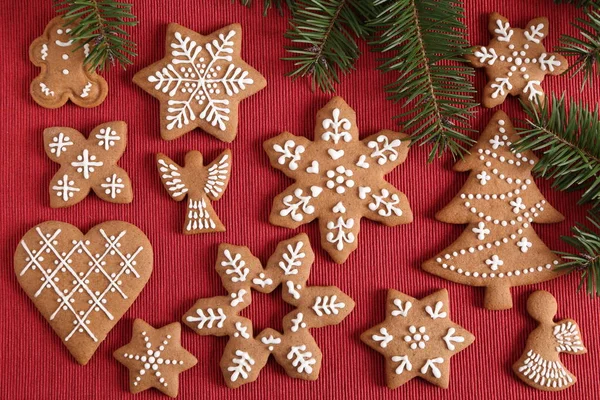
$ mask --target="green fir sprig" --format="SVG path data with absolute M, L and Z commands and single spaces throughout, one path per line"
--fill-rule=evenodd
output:
M 600 74 L 600 12 L 587 9 L 585 18 L 577 18 L 573 25 L 579 32 L 580 37 L 576 37 L 571 35 L 561 35 L 560 41 L 562 46 L 557 49 L 564 55 L 567 56 L 575 57 L 566 73 L 571 73 L 573 76 L 583 72 L 583 79 L 582 90 L 586 83 L 591 83 L 595 75 Z
M 293 10 L 294 5 L 295 1 L 293 0 L 263 0 L 263 14 L 265 17 L 270 9 L 274 8 L 281 14 L 283 14 L 284 4 L 289 8 L 287 9 Z M 240 4 L 247 7 L 251 7 L 253 3 L 253 0 L 239 0 Z M 232 0 L 230 1 L 234 2 L 237 0 Z
M 580 8 L 588 7 L 593 8 L 600 8 L 600 0 L 554 0 L 555 3 L 560 4 L 572 4 Z
M 135 50 L 136 44 L 129 39 L 130 35 L 124 28 L 137 25 L 136 16 L 131 13 L 132 4 L 124 3 L 113 0 L 53 0 L 57 13 L 62 14 L 65 20 L 65 25 L 75 24 L 70 34 L 72 38 L 79 48 L 87 44 L 91 44 L 91 51 L 84 61 L 92 71 L 96 69 L 103 70 L 108 65 L 120 64 L 123 68 L 133 63 L 129 58 L 136 56 Z
M 442 155 L 447 149 L 455 157 L 462 157 L 474 142 L 466 133 L 472 132 L 469 121 L 477 104 L 473 96 L 475 89 L 469 79 L 474 73 L 473 67 L 465 64 L 465 55 L 471 50 L 466 37 L 466 28 L 463 22 L 464 10 L 462 0 L 374 0 L 377 12 L 368 25 L 377 31 L 372 44 L 375 50 L 382 53 L 383 59 L 380 68 L 383 72 L 394 73 L 394 81 L 385 88 L 393 102 L 402 102 L 409 110 L 397 116 L 407 130 L 412 130 L 412 143 L 432 144 L 429 160 Z

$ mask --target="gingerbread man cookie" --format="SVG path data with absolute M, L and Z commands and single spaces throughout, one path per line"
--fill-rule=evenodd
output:
M 102 103 L 108 94 L 108 86 L 105 80 L 94 71 L 90 71 L 88 66 L 84 64 L 84 60 L 91 50 L 89 42 L 80 47 L 74 43 L 70 36 L 71 30 L 75 23 L 65 27 L 65 21 L 59 16 L 50 21 L 46 27 L 43 35 L 35 39 L 29 48 L 30 60 L 36 66 L 41 67 L 41 72 L 31 83 L 30 92 L 35 102 L 46 108 L 57 108 L 62 106 L 69 100 L 81 107 L 95 107 Z
M 467 58 L 476 68 L 485 68 L 489 80 L 484 90 L 482 102 L 485 107 L 491 108 L 503 103 L 507 95 L 519 96 L 522 101 L 536 102 L 543 99 L 544 95 L 541 83 L 546 75 L 559 75 L 568 69 L 568 61 L 558 53 L 548 53 L 542 42 L 548 34 L 548 19 L 543 17 L 531 20 L 524 29 L 512 28 L 506 18 L 495 12 L 490 14 L 488 29 L 493 37 L 487 46 L 477 46 Z

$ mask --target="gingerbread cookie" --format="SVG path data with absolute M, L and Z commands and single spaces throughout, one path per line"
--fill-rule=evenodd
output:
M 41 67 L 41 72 L 31 83 L 30 92 L 36 103 L 46 108 L 57 108 L 62 106 L 69 100 L 81 107 L 95 107 L 102 103 L 108 94 L 108 86 L 105 80 L 94 71 L 84 64 L 84 60 L 89 54 L 91 50 L 89 42 L 80 46 L 74 43 L 70 36 L 71 30 L 78 22 L 65 26 L 65 22 L 60 16 L 51 20 L 46 27 L 43 35 L 35 39 L 29 50 L 30 60 L 36 66 Z
M 459 171 L 471 171 L 465 185 L 446 207 L 436 214 L 436 220 L 454 224 L 468 224 L 464 233 L 441 253 L 424 263 L 423 267 L 426 271 L 452 281 L 472 286 L 486 286 L 484 308 L 497 310 L 512 308 L 510 287 L 535 283 L 555 278 L 561 274 L 553 268 L 561 260 L 545 246 L 532 227 L 532 223 L 551 223 L 563 221 L 563 216 L 546 202 L 533 180 L 531 172 L 537 161 L 536 156 L 530 151 L 519 153 L 512 152 L 510 146 L 519 139 L 510 120 L 504 112 L 497 111 L 468 155 L 456 163 L 454 170 Z
M 543 99 L 544 95 L 541 83 L 546 75 L 560 75 L 568 69 L 568 62 L 563 56 L 557 53 L 548 53 L 542 42 L 548 34 L 549 27 L 548 18 L 537 18 L 530 21 L 524 29 L 512 28 L 506 18 L 495 12 L 490 14 L 488 28 L 490 33 L 493 37 L 487 46 L 479 46 L 475 47 L 472 54 L 466 56 L 475 68 L 485 68 L 489 80 L 484 90 L 482 102 L 485 107 L 491 108 L 503 103 L 507 95 L 519 96 L 523 102 L 536 102 Z
M 307 286 L 307 282 L 314 257 L 307 235 L 301 234 L 279 244 L 264 269 L 259 260 L 253 256 L 248 248 L 224 244 L 220 245 L 216 268 L 229 295 L 198 300 L 183 318 L 184 322 L 200 335 L 230 336 L 221 361 L 221 367 L 227 386 L 234 388 L 256 380 L 271 353 L 290 377 L 308 380 L 317 380 L 321 368 L 322 354 L 309 329 L 340 323 L 354 309 L 354 302 L 336 287 Z M 295 310 L 286 315 L 283 320 L 283 333 L 268 328 L 254 336 L 252 321 L 239 315 L 240 311 L 251 304 L 251 289 L 264 293 L 270 293 L 282 284 L 282 297 L 285 302 L 294 306 Z
M 128 309 L 146 284 L 152 271 L 153 257 L 152 246 L 143 232 L 133 225 L 120 221 L 110 221 L 94 226 L 85 235 L 74 226 L 63 222 L 47 221 L 34 227 L 23 236 L 14 256 L 14 267 L 19 283 L 77 361 L 83 365 L 87 363 L 108 333 Z
M 187 234 L 218 232 L 225 232 L 225 227 L 212 207 L 211 200 L 215 201 L 221 198 L 225 191 L 229 182 L 231 166 L 231 150 L 225 150 L 217 159 L 207 166 L 203 166 L 203 155 L 197 151 L 191 151 L 186 154 L 184 167 L 179 166 L 166 156 L 160 153 L 156 157 L 157 165 L 163 185 L 171 197 L 176 201 L 182 201 L 187 195 L 188 203 L 186 217 L 183 232 Z
M 145 91 L 160 101 L 160 115 L 161 137 L 166 140 L 174 140 L 197 127 L 225 142 L 232 142 L 237 134 L 238 116 L 238 105 L 240 101 L 256 93 L 266 86 L 266 81 L 261 74 L 242 60 L 241 55 L 242 28 L 239 24 L 230 25 L 205 36 L 172 22 L 168 27 L 166 37 L 166 56 L 161 60 L 141 70 L 134 76 L 133 81 Z
M 317 113 L 314 141 L 285 132 L 265 142 L 264 146 L 273 167 L 282 171 L 296 182 L 275 198 L 269 220 L 272 224 L 293 229 L 318 218 L 321 232 L 321 245 L 337 263 L 343 263 L 352 251 L 357 248 L 360 219 L 364 217 L 391 226 L 412 222 L 412 213 L 406 196 L 386 181 L 383 177 L 406 159 L 408 148 L 407 135 L 385 130 L 360 140 L 354 110 L 340 97 L 335 97 Z
M 576 378 L 561 364 L 559 353 L 578 354 L 585 354 L 587 350 L 583 344 L 579 327 L 576 322 L 570 319 L 561 320 L 557 323 L 554 322 L 554 317 L 557 311 L 557 301 L 551 293 L 544 291 L 537 291 L 530 295 L 527 304 L 527 311 L 535 320 L 539 322 L 539 326 L 529 335 L 524 353 L 513 366 L 514 373 L 526 384 L 539 390 L 552 391 L 563 390 L 575 384 Z
M 103 200 L 114 203 L 130 203 L 133 199 L 131 182 L 127 173 L 116 164 L 125 150 L 127 142 L 127 124 L 119 120 L 96 126 L 87 139 L 75 129 L 64 127 L 55 127 L 44 129 L 44 146 L 46 153 L 51 160 L 62 166 L 54 176 L 49 186 L 51 207 L 68 207 L 78 203 L 86 197 L 91 189 L 99 197 Z
M 470 345 L 475 339 L 473 335 L 450 319 L 449 294 L 444 288 L 420 300 L 413 298 L 390 288 L 387 298 L 385 322 L 373 327 L 361 335 L 362 341 L 385 357 L 385 370 L 387 386 L 392 390 L 418 376 L 439 387 L 447 388 L 449 384 L 450 366 L 450 358 Z
M 181 324 L 173 323 L 158 329 L 154 328 L 141 319 L 134 320 L 131 342 L 115 351 L 113 355 L 118 361 L 129 369 L 130 383 L 130 391 L 135 394 L 146 390 L 152 387 L 171 397 L 177 397 L 179 388 L 179 374 L 197 364 L 197 359 L 181 346 Z

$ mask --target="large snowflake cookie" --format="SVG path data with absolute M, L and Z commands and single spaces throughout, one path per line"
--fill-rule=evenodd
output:
M 271 353 L 290 377 L 308 380 L 317 380 L 321 366 L 322 354 L 309 329 L 340 323 L 354 308 L 354 301 L 336 287 L 307 286 L 307 282 L 314 257 L 308 238 L 304 233 L 280 243 L 264 269 L 259 260 L 253 256 L 248 248 L 224 244 L 219 247 L 216 268 L 229 295 L 200 299 L 183 317 L 184 322 L 200 335 L 230 336 L 221 360 L 221 367 L 227 386 L 234 388 L 256 380 Z M 239 315 L 240 311 L 250 305 L 252 289 L 265 293 L 270 293 L 282 284 L 282 299 L 296 308 L 283 318 L 283 333 L 267 328 L 254 337 L 252 321 Z
M 577 378 L 567 370 L 560 361 L 559 353 L 576 354 L 583 354 L 587 352 L 583 342 L 579 327 L 575 321 L 569 319 L 553 322 L 557 311 L 557 301 L 551 293 L 544 291 L 537 291 L 530 295 L 527 304 L 527 310 L 531 317 L 538 321 L 539 325 L 528 337 L 524 353 L 513 366 L 513 370 L 520 379 L 528 385 L 540 390 L 551 391 L 563 390 L 575 384 Z
M 113 355 L 118 361 L 129 369 L 130 383 L 130 391 L 135 394 L 146 390 L 152 387 L 171 397 L 177 397 L 179 389 L 179 374 L 197 364 L 197 359 L 181 346 L 181 323 L 173 323 L 158 329 L 154 328 L 141 319 L 135 319 L 133 326 L 133 332 L 131 342 L 115 351 Z
M 49 221 L 38 225 L 27 232 L 21 240 L 14 256 L 14 267 L 19 283 L 77 361 L 82 365 L 87 363 L 107 334 L 129 308 L 147 282 L 152 271 L 153 257 L 152 247 L 145 234 L 132 224 L 119 221 L 104 222 L 93 227 L 85 235 L 74 226 L 63 222 Z
M 179 166 L 166 156 L 159 153 L 157 157 L 157 165 L 163 186 L 174 200 L 179 201 L 188 198 L 186 217 L 183 230 L 185 234 L 220 232 L 225 231 L 225 227 L 212 207 L 211 202 L 220 199 L 227 187 L 229 181 L 231 168 L 231 150 L 225 150 L 217 159 L 207 166 L 203 166 L 203 158 L 201 153 L 197 151 L 191 151 L 186 154 L 184 167 Z
M 91 188 L 102 200 L 115 203 L 130 203 L 133 198 L 131 182 L 127 173 L 116 164 L 125 150 L 127 142 L 127 124 L 119 120 L 96 126 L 87 139 L 75 129 L 64 127 L 57 127 L 47 128 L 44 132 L 44 146 L 46 153 L 51 160 L 62 165 L 49 184 L 50 202 L 52 207 L 69 207 L 83 200 L 88 194 Z
M 264 148 L 268 155 L 272 166 L 297 181 L 274 199 L 270 220 L 272 224 L 293 229 L 319 218 L 322 246 L 336 262 L 343 263 L 352 251 L 357 248 L 360 219 L 364 217 L 391 226 L 412 222 L 412 213 L 406 196 L 386 181 L 383 176 L 406 159 L 408 151 L 407 135 L 386 130 L 360 140 L 354 111 L 341 97 L 335 97 L 317 113 L 314 141 L 285 132 L 265 142 Z
M 507 19 L 495 12 L 490 14 L 488 28 L 490 33 L 493 37 L 487 46 L 478 46 L 473 49 L 473 53 L 467 56 L 470 62 L 477 68 L 485 68 L 489 81 L 485 87 L 482 102 L 485 107 L 491 108 L 503 103 L 508 95 L 518 96 L 524 101 L 536 102 L 543 99 L 544 94 L 541 83 L 546 75 L 559 75 L 568 69 L 568 61 L 558 53 L 548 53 L 542 42 L 548 34 L 549 24 L 547 18 L 537 18 L 529 21 L 525 29 L 512 28 Z
M 41 72 L 31 83 L 30 92 L 35 102 L 46 108 L 57 108 L 62 106 L 69 100 L 81 107 L 94 107 L 102 103 L 108 94 L 108 86 L 105 80 L 94 71 L 84 64 L 84 59 L 91 52 L 90 44 L 86 43 L 81 46 L 73 42 L 70 35 L 71 30 L 78 22 L 66 26 L 64 20 L 60 16 L 51 20 L 46 27 L 43 35 L 35 39 L 29 49 L 30 60 L 36 66 L 41 67 Z
M 160 101 L 160 115 L 161 137 L 166 140 L 176 139 L 197 127 L 225 142 L 233 141 L 237 133 L 239 102 L 266 87 L 266 81 L 261 74 L 242 60 L 241 55 L 242 28 L 239 24 L 230 25 L 205 36 L 172 22 L 168 27 L 166 37 L 166 56 L 161 60 L 141 70 L 134 76 L 133 81 L 144 90 Z
M 532 223 L 550 223 L 563 221 L 563 216 L 546 202 L 533 180 L 531 172 L 538 159 L 530 150 L 524 153 L 513 152 L 510 145 L 519 139 L 510 120 L 504 112 L 497 111 L 468 155 L 454 166 L 455 171 L 470 171 L 469 177 L 461 190 L 446 207 L 435 215 L 439 221 L 455 224 L 468 224 L 467 228 L 456 241 L 436 256 L 424 263 L 423 268 L 429 272 L 452 281 L 472 286 L 486 286 L 484 305 L 487 309 L 507 309 L 512 307 L 510 287 L 535 283 L 555 278 L 561 274 L 552 267 L 559 263 L 559 258 L 546 247 L 533 228 Z
M 385 321 L 373 327 L 361 335 L 362 341 L 385 357 L 385 373 L 388 387 L 393 390 L 417 376 L 443 388 L 447 388 L 449 384 L 450 368 L 450 358 L 470 345 L 475 339 L 473 335 L 450 319 L 449 294 L 444 288 L 420 300 L 413 298 L 390 288 L 387 296 Z

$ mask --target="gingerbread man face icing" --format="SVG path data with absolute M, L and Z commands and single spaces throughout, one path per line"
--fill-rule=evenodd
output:
M 108 86 L 105 80 L 94 71 L 90 71 L 88 66 L 84 65 L 84 60 L 91 50 L 90 45 L 86 44 L 79 48 L 79 44 L 75 44 L 69 35 L 75 24 L 66 26 L 62 17 L 56 17 L 47 25 L 43 35 L 34 40 L 29 49 L 30 59 L 33 64 L 41 68 L 41 72 L 31 83 L 30 92 L 35 102 L 46 108 L 57 108 L 62 106 L 69 100 L 81 107 L 95 107 L 103 102 L 108 92 Z
M 556 53 L 547 53 L 543 41 L 549 33 L 549 24 L 547 18 L 537 18 L 529 21 L 525 29 L 514 28 L 510 26 L 508 19 L 497 13 L 491 13 L 489 19 L 488 30 L 493 37 L 487 46 L 478 46 L 473 49 L 473 54 L 466 56 L 475 68 L 485 68 L 489 80 L 484 90 L 482 102 L 485 107 L 491 108 L 503 103 L 507 95 L 519 96 L 522 101 L 529 102 L 535 102 L 543 99 L 544 93 L 541 83 L 546 75 L 559 75 L 568 69 L 568 62 L 564 57 Z

